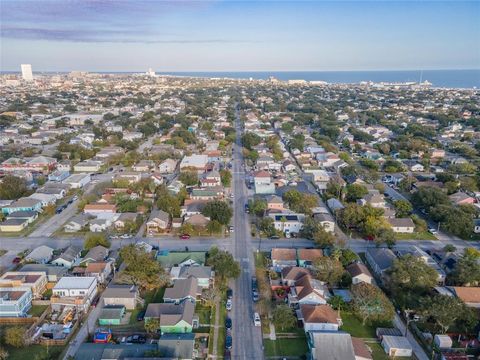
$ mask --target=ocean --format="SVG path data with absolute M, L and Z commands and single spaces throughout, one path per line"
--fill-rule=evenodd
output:
M 429 81 L 433 87 L 446 88 L 480 88 L 480 69 L 476 70 L 426 70 L 422 71 L 418 70 L 398 71 L 307 71 L 303 72 L 299 71 L 271 72 L 159 72 L 156 74 L 167 75 L 203 77 L 221 77 L 245 79 L 267 79 L 272 76 L 280 80 L 294 80 L 301 79 L 309 81 L 325 81 L 329 83 L 358 83 L 363 81 L 384 82 L 409 82 Z

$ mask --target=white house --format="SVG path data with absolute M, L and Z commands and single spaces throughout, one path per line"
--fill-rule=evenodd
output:
M 31 306 L 32 296 L 32 290 L 28 287 L 8 287 L 6 288 L 0 288 L 0 317 L 25 317 L 27 313 Z
M 268 216 L 274 219 L 274 225 L 275 229 L 281 231 L 285 233 L 299 233 L 303 226 L 303 221 L 305 217 L 305 214 L 285 213 L 279 213 L 281 214 L 272 213 Z
M 390 223 L 393 231 L 397 233 L 413 233 L 415 228 L 415 224 L 411 218 L 390 218 L 386 220 Z
M 340 315 L 328 305 L 300 305 L 299 311 L 297 312 L 299 320 L 303 322 L 305 331 L 338 331 L 339 327 L 341 326 L 342 322 Z
M 159 166 L 159 172 L 162 174 L 170 174 L 174 172 L 177 166 L 178 162 L 177 160 L 171 159 L 165 159 Z
M 51 303 L 53 309 L 63 306 L 75 306 L 80 311 L 87 311 L 97 292 L 97 277 L 62 277 L 53 288 L 52 291 Z
M 63 183 L 70 185 L 71 188 L 76 189 L 82 188 L 86 185 L 91 181 L 91 177 L 90 174 L 86 173 L 79 173 L 77 174 L 73 174 L 63 181 Z

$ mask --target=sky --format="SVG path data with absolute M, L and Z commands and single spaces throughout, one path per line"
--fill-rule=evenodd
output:
M 480 69 L 480 1 L 345 1 L 187 1 L 67 0 L 0 0 L 0 71 L 19 71 L 21 63 L 31 63 L 34 71 L 146 71 L 149 67 L 158 72 L 193 71 L 313 71 L 443 69 Z

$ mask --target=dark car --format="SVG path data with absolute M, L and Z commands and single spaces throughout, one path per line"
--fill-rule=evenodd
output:
M 226 330 L 227 329 L 231 329 L 232 327 L 232 319 L 230 318 L 226 318 L 225 323 Z
M 269 239 L 274 240 L 278 240 L 280 237 L 276 235 L 273 235 L 269 237 Z
M 228 350 L 225 350 L 224 355 L 224 359 L 227 360 L 231 359 L 231 354 L 230 350 L 226 349 Z
M 21 262 L 21 258 L 19 257 L 15 257 L 12 261 L 12 263 L 17 264 Z
M 232 347 L 232 337 L 228 335 L 227 337 L 226 335 L 225 342 L 225 348 L 227 349 L 231 349 Z
M 190 235 L 188 234 L 182 234 L 180 237 L 180 239 L 185 240 L 190 239 Z
M 140 311 L 137 315 L 137 321 L 143 321 L 145 316 L 145 311 Z
M 233 295 L 233 290 L 229 288 L 226 293 L 228 299 L 232 299 Z
M 92 302 L 92 306 L 95 307 L 96 307 L 99 301 L 100 297 L 98 296 L 94 298 Z
M 140 344 L 144 344 L 146 341 L 146 337 L 142 335 L 138 334 L 136 334 L 134 335 L 129 336 L 126 338 L 126 342 L 129 343 Z
M 252 290 L 256 290 L 257 288 L 257 281 L 255 277 L 252 277 Z
M 256 302 L 259 300 L 259 295 L 257 291 L 255 290 L 253 290 L 252 295 L 252 299 L 255 303 Z

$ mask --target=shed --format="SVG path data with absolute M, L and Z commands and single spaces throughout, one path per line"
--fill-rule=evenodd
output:
M 447 335 L 441 335 L 437 334 L 434 338 L 434 342 L 437 347 L 441 349 L 449 349 L 452 347 L 453 343 L 452 339 Z
M 100 323 L 98 324 L 102 326 L 111 325 L 120 325 L 123 317 L 124 317 L 125 313 L 125 306 L 117 306 L 113 307 L 107 307 L 103 308 L 100 314 L 98 322 Z
M 392 357 L 408 357 L 412 356 L 412 348 L 409 341 L 406 337 L 402 336 L 396 336 L 384 335 L 382 341 L 382 346 L 387 354 Z

